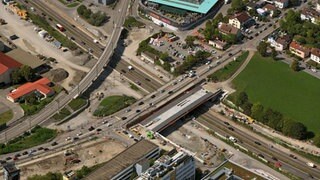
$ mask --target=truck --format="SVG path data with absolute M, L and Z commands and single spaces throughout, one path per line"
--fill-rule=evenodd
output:
M 231 137 L 230 135 L 229 140 L 235 143 L 237 142 L 237 139 L 232 136 Z
M 56 24 L 56 28 L 60 30 L 58 31 L 64 32 L 65 30 L 63 26 L 59 24 Z
M 307 162 L 307 165 L 310 167 L 314 168 L 315 166 L 315 164 L 311 162 Z

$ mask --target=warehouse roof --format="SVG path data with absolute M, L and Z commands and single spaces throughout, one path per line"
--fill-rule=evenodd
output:
M 7 53 L 7 55 L 11 57 L 20 63 L 32 67 L 30 68 L 34 69 L 44 64 L 45 64 L 45 62 L 40 60 L 39 58 L 21 49 L 17 48 L 18 49 L 14 49 Z
M 148 0 L 151 2 L 174 7 L 194 12 L 205 14 L 219 1 L 217 0 L 204 0 L 200 3 L 193 3 L 189 1 L 183 0 Z
M 134 164 L 142 158 L 147 154 L 159 147 L 149 141 L 143 139 L 129 147 L 125 150 L 110 160 L 104 165 L 100 168 L 93 172 L 88 175 L 85 179 L 90 180 L 98 180 L 111 179 L 119 173 L 131 165 Z

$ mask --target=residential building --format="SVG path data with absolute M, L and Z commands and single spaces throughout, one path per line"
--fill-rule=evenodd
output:
M 158 158 L 160 153 L 160 148 L 156 145 L 147 140 L 143 139 L 129 147 L 119 154 L 110 160 L 104 165 L 88 175 L 84 180 L 99 180 L 103 179 L 114 180 L 129 180 L 132 174 L 136 169 L 135 165 L 140 162 L 144 159 L 150 160 L 151 159 Z M 137 169 L 140 170 L 140 168 Z
M 309 56 L 310 54 L 310 49 L 301 45 L 297 42 L 296 41 L 292 41 L 290 44 L 290 48 L 289 49 L 291 53 L 296 55 L 297 56 L 301 58 L 305 58 Z
M 320 49 L 316 48 L 312 48 L 311 51 L 311 55 L 310 59 L 318 63 L 320 63 Z
M 7 84 L 11 82 L 11 75 L 14 70 L 19 68 L 22 64 L 18 62 L 12 58 L 1 52 L 0 53 L 0 84 Z
M 107 5 L 114 3 L 115 3 L 116 0 L 96 0 L 96 2 L 100 4 Z
M 211 45 L 216 48 L 222 50 L 224 50 L 227 44 L 227 42 L 216 39 L 217 40 L 209 40 L 209 45 Z
M 229 35 L 231 34 L 236 36 L 237 37 L 241 37 L 241 33 L 239 29 L 229 24 L 223 23 L 219 23 L 218 28 L 220 33 L 224 34 L 225 35 Z
M 3 165 L 3 172 L 4 180 L 20 180 L 20 169 L 17 168 L 14 163 L 7 163 Z
M 229 24 L 239 29 L 245 28 L 248 23 L 249 25 L 249 22 L 253 19 L 246 13 L 248 12 L 242 12 L 235 14 L 236 15 L 230 17 L 229 20 Z
M 34 82 L 28 82 L 10 92 L 7 96 L 7 99 L 12 102 L 18 102 L 24 99 L 24 97 L 31 94 L 31 93 L 35 93 L 36 97 L 39 99 L 43 99 L 48 97 L 54 95 L 55 92 L 54 91 L 50 86 L 52 85 L 51 81 L 47 78 L 42 78 Z
M 283 36 L 275 38 L 268 38 L 268 42 L 269 42 L 271 47 L 274 47 L 276 51 L 282 51 L 288 48 L 289 44 L 290 44 L 291 40 L 290 36 L 286 35 L 283 35 Z
M 319 24 L 320 17 L 320 13 L 314 9 L 310 8 L 305 8 L 303 9 L 302 10 L 300 16 L 301 20 L 308 20 L 314 24 Z
M 275 7 L 282 9 L 287 8 L 289 5 L 289 0 L 274 0 L 274 3 Z
M 194 180 L 195 178 L 195 161 L 193 157 L 183 152 L 179 152 L 172 156 L 166 155 L 165 155 L 156 160 L 153 166 L 148 169 L 135 180 L 190 180 Z
M 270 4 L 266 4 L 263 8 L 263 10 L 267 11 L 271 17 L 272 17 L 275 12 L 277 9 L 274 5 Z

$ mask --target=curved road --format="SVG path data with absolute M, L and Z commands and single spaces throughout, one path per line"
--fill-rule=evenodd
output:
M 32 117 L 27 118 L 27 120 L 23 119 L 23 121 L 19 121 L 12 125 L 4 131 L 1 132 L 0 137 L 0 142 L 3 143 L 10 139 L 11 139 L 22 134 L 33 126 L 37 125 L 46 120 L 59 110 L 58 109 L 65 105 L 72 99 L 76 97 L 87 89 L 92 83 L 99 74 L 103 71 L 103 67 L 108 64 L 110 59 L 117 44 L 126 15 L 127 10 L 129 5 L 129 1 L 124 1 L 121 7 L 118 12 L 120 14 L 117 17 L 113 32 L 108 41 L 107 46 L 96 64 L 82 80 L 77 87 L 70 91 L 67 95 L 63 94 L 59 94 L 57 98 L 36 115 Z

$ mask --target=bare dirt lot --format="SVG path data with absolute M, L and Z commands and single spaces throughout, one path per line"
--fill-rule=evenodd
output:
M 62 153 L 56 156 L 36 162 L 25 167 L 20 167 L 21 171 L 21 180 L 27 179 L 28 176 L 32 176 L 36 174 L 45 174 L 49 172 L 59 172 L 63 173 L 64 171 L 71 170 L 76 170 L 81 168 L 85 165 L 89 167 L 107 161 L 116 155 L 121 152 L 126 148 L 119 142 L 114 140 L 110 140 L 102 143 L 96 143 L 91 145 L 87 148 L 78 147 L 74 148 L 72 155 L 66 156 Z M 71 161 L 75 159 L 81 160 L 79 163 L 72 163 Z

